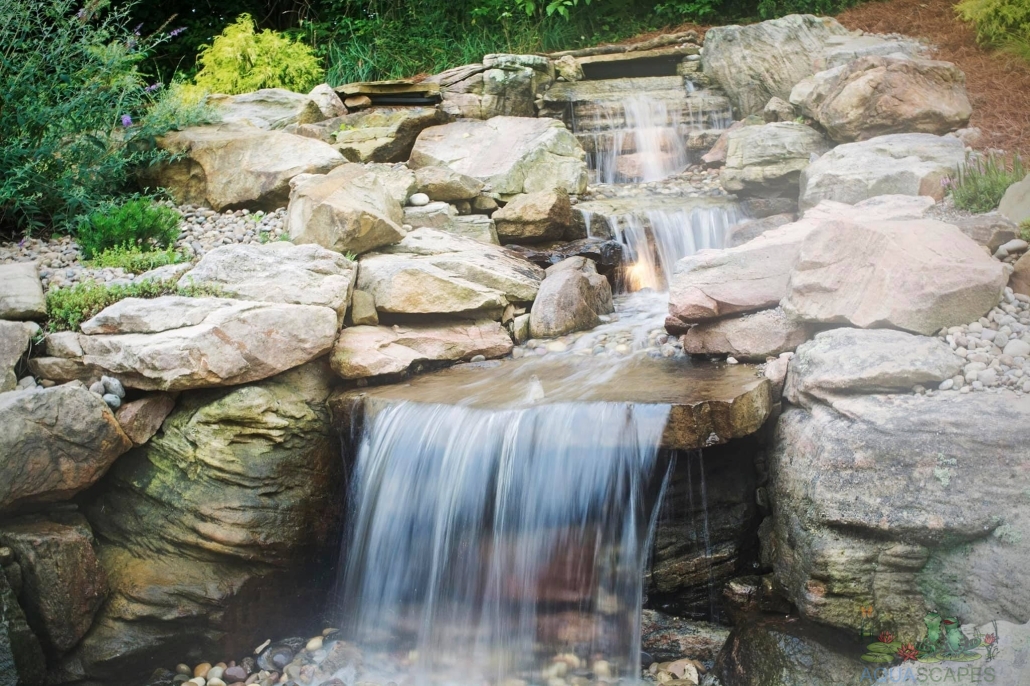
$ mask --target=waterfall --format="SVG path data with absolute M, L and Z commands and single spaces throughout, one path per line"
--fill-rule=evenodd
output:
M 344 555 L 341 617 L 351 638 L 378 657 L 374 662 L 383 679 L 413 678 L 416 683 L 502 683 L 506 678 L 541 684 L 557 677 L 592 674 L 602 680 L 639 677 L 642 571 L 667 470 L 658 467 L 658 448 L 669 406 L 590 402 L 537 405 L 521 409 L 488 410 L 464 406 L 401 402 L 382 408 L 367 420 L 360 438 L 352 481 L 352 510 Z
M 657 181 L 679 172 L 688 166 L 689 158 L 681 132 L 683 125 L 680 112 L 664 101 L 641 95 L 636 95 L 617 102 L 594 102 L 593 114 L 586 122 L 573 119 L 573 132 L 590 138 L 588 165 L 597 172 L 597 182 L 604 183 Z

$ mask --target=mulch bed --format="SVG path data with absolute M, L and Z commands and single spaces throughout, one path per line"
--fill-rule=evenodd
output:
M 980 147 L 1020 153 L 1025 160 L 1030 160 L 1030 64 L 1018 58 L 984 48 L 976 43 L 974 31 L 970 25 L 958 19 L 955 13 L 953 0 L 890 0 L 866 3 L 840 14 L 837 19 L 849 29 L 860 29 L 873 33 L 899 33 L 923 39 L 937 47 L 934 58 L 955 63 L 966 75 L 966 86 L 974 110 L 970 125 L 981 129 L 985 137 Z

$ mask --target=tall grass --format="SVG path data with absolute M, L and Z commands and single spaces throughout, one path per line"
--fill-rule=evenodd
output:
M 1006 190 L 1014 183 L 1023 179 L 1026 175 L 1026 170 L 1019 155 L 1014 156 L 1009 164 L 1004 158 L 989 155 L 985 157 L 977 156 L 968 158 L 966 163 L 951 184 L 952 195 L 956 207 L 972 212 L 983 213 L 997 209 Z

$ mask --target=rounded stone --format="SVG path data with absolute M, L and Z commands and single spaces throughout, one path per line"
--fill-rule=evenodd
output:
M 212 667 L 211 663 L 200 663 L 194 668 L 193 673 L 194 677 L 199 677 L 206 678 L 207 674 Z
M 101 397 L 104 401 L 112 410 L 120 407 L 121 403 L 121 399 L 116 395 L 112 393 L 106 393 Z
M 409 197 L 408 201 L 410 206 L 424 206 L 429 204 L 430 200 L 429 196 L 424 193 L 416 193 Z

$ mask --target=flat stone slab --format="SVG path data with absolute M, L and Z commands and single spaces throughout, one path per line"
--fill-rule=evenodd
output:
M 403 401 L 463 405 L 486 409 L 515 409 L 537 405 L 576 402 L 615 402 L 641 404 L 669 404 L 671 408 L 661 445 L 666 449 L 698 449 L 757 432 L 769 415 L 773 405 L 770 382 L 748 365 L 697 364 L 683 359 L 630 359 L 621 364 L 589 359 L 531 359 L 470 363 L 413 378 L 404 384 L 336 391 L 329 400 L 336 426 L 355 426 L 352 422 L 372 415 L 392 404 Z

